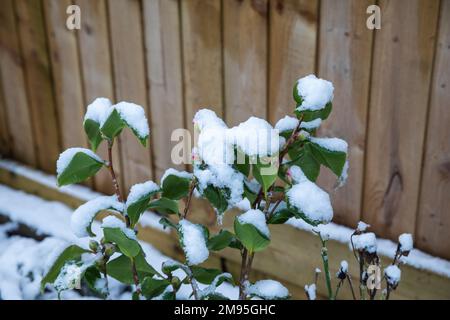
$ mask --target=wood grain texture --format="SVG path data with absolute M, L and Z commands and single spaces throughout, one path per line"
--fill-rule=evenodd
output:
M 245 121 L 251 116 L 266 118 L 267 114 L 267 106 L 268 52 L 267 48 L 268 38 L 268 0 L 232 0 L 223 2 L 224 65 L 225 107 L 226 122 L 230 127 Z
M 415 239 L 418 247 L 428 252 L 450 259 L 450 154 L 450 89 L 450 1 L 445 0 L 441 2 L 440 18 L 432 85 L 426 140 L 425 145 L 424 166 L 422 172 L 421 194 L 420 198 Z
M 186 0 L 181 2 L 183 68 L 184 77 L 183 82 L 184 88 L 185 124 L 188 129 L 193 133 L 192 119 L 197 111 L 202 108 L 209 108 L 216 112 L 219 116 L 223 116 L 222 85 L 221 22 L 221 8 L 220 1 L 212 0 Z
M 146 79 L 146 67 L 145 63 L 144 50 L 141 9 L 141 2 L 136 0 L 118 1 L 108 1 L 110 34 L 114 75 L 115 93 L 117 101 L 127 101 L 139 104 L 144 107 L 148 119 L 151 119 L 148 105 Z M 143 147 L 129 129 L 127 129 L 121 134 L 120 141 L 120 146 L 122 162 L 122 166 L 123 186 L 126 191 L 134 184 L 153 179 L 152 164 L 149 147 Z M 150 141 L 151 146 L 151 136 Z
M 364 221 L 372 225 L 374 231 L 385 237 L 394 239 L 403 232 L 413 233 L 415 229 L 423 147 L 430 80 L 436 31 L 439 1 L 414 1 L 381 1 L 380 6 L 383 13 L 381 30 L 376 31 L 368 135 L 368 140 L 365 171 L 365 184 L 363 216 Z
M 7 118 L 7 112 L 5 103 L 5 99 L 2 85 L 1 84 L 1 76 L 0 78 L 0 158 L 6 157 L 10 157 L 11 155 L 10 150 L 11 146 L 9 143 L 10 137 L 9 130 L 9 126 Z
M 84 106 L 89 104 L 99 97 L 105 97 L 109 99 L 114 103 L 114 96 L 113 73 L 112 69 L 108 27 L 107 13 L 105 1 L 77 0 L 75 4 L 79 5 L 82 12 L 81 30 L 77 31 L 84 93 Z M 110 195 L 114 192 L 109 172 L 106 170 L 101 170 L 94 178 L 96 190 Z M 121 162 L 119 146 L 117 143 L 113 148 L 113 160 L 115 167 L 115 171 L 120 183 L 124 182 L 121 173 Z M 107 159 L 107 149 L 106 144 L 104 141 L 100 146 L 97 152 L 103 159 Z
M 28 148 L 35 147 L 39 167 L 45 171 L 50 172 L 54 172 L 59 154 L 61 150 L 57 113 L 54 99 L 53 82 L 49 57 L 44 14 L 41 1 L 37 0 L 30 0 L 28 1 L 21 0 L 15 1 L 16 11 L 18 18 L 18 28 L 20 36 L 20 40 L 24 62 L 26 79 L 28 94 L 28 105 L 32 116 L 34 140 L 35 142 L 34 146 L 27 146 Z
M 182 78 L 179 2 L 175 0 L 152 0 L 143 2 L 145 34 L 145 40 L 147 63 L 147 74 L 149 85 L 149 92 L 151 112 L 152 148 L 154 157 L 155 179 L 159 179 L 168 167 L 184 168 L 184 165 L 175 165 L 171 159 L 171 150 L 174 144 L 170 139 L 174 129 L 184 128 Z
M 57 110 L 61 129 L 61 142 L 63 150 L 75 146 L 83 147 L 87 147 L 87 139 L 83 129 L 83 119 L 85 111 L 77 43 L 76 30 L 69 30 L 66 26 L 66 20 L 68 16 L 66 12 L 67 7 L 72 4 L 70 0 L 45 0 L 43 2 L 45 13 L 48 39 L 49 43 L 52 71 Z
M 347 140 L 349 147 L 349 177 L 346 185 L 334 191 L 336 177 L 330 170 L 323 170 L 318 183 L 327 189 L 332 197 L 334 212 L 334 221 L 355 227 L 360 218 L 361 211 L 364 170 L 364 154 L 366 133 L 371 62 L 373 31 L 366 28 L 366 8 L 373 2 L 369 1 L 352 1 L 348 0 L 340 1 L 327 0 L 321 2 L 321 23 L 319 40 L 320 56 L 319 60 L 318 73 L 320 77 L 333 82 L 334 88 L 333 110 L 329 118 L 323 122 L 318 132 L 318 136 L 338 137 Z
M 9 133 L 9 141 L 10 149 L 14 158 L 26 164 L 32 165 L 36 165 L 36 159 L 33 136 L 33 127 L 30 112 L 28 105 L 26 84 L 24 76 L 24 63 L 20 46 L 19 37 L 17 27 L 17 20 L 12 0 L 6 0 L 2 2 L 2 10 L 0 10 L 0 73 L 2 89 L 4 95 L 5 121 L 10 124 Z
M 269 75 L 270 79 L 269 86 L 269 120 L 274 124 L 286 115 L 291 115 L 295 107 L 295 102 L 292 96 L 292 89 L 297 79 L 315 72 L 317 35 L 318 29 L 318 21 L 319 17 L 318 6 L 319 1 L 303 0 L 276 0 L 270 2 L 270 58 Z

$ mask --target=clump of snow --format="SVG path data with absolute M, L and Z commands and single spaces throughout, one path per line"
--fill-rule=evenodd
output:
M 249 224 L 253 225 L 256 229 L 268 238 L 270 238 L 270 232 L 268 227 L 266 221 L 264 213 L 260 210 L 256 209 L 252 209 L 238 216 L 238 221 L 242 224 Z
M 406 253 L 406 252 L 410 252 L 413 248 L 413 240 L 412 235 L 408 233 L 404 233 L 399 236 L 400 251 Z
M 126 223 L 115 216 L 111 215 L 106 217 L 102 220 L 102 224 L 101 227 L 104 228 L 119 228 L 128 238 L 133 240 L 137 240 L 136 233 L 131 229 L 126 227 Z
M 212 166 L 209 166 L 203 170 L 197 167 L 194 168 L 194 174 L 198 182 L 198 188 L 201 193 L 210 185 L 220 189 L 224 188 L 228 189 L 230 194 L 228 201 L 229 206 L 235 206 L 243 200 L 242 196 L 244 192 L 244 178 L 245 178 L 243 174 L 235 170 L 231 166 L 225 165 L 216 165 Z
M 346 182 L 348 178 L 349 163 L 348 159 L 347 159 L 342 170 L 342 172 L 338 179 L 337 183 L 337 187 L 339 187 L 343 186 Z
M 292 188 L 285 194 L 287 195 L 289 204 L 297 209 L 304 214 L 306 218 L 316 223 L 329 223 L 333 217 L 333 210 L 331 204 L 329 195 L 314 183 L 306 179 L 292 186 Z
M 353 236 L 353 245 L 356 250 L 361 251 L 365 251 L 369 253 L 375 253 L 377 250 L 377 242 L 376 237 L 374 233 L 370 232 L 371 233 L 365 233 L 358 235 Z
M 128 102 L 120 102 L 108 109 L 108 114 L 105 118 L 105 122 L 109 116 L 114 109 L 118 112 L 121 118 L 126 122 L 129 127 L 135 131 L 140 138 L 144 138 L 148 137 L 150 132 L 147 119 L 145 113 L 143 106 Z
M 322 119 L 318 118 L 308 122 L 302 122 L 300 126 L 300 128 L 304 129 L 309 130 L 317 129 L 321 124 L 322 123 Z
M 98 212 L 105 210 L 112 209 L 121 212 L 123 212 L 124 207 L 123 203 L 119 202 L 116 195 L 111 196 L 103 196 L 87 202 L 75 210 L 71 218 L 71 228 L 75 235 L 79 237 L 84 237 L 89 236 L 88 229 L 93 220 Z
M 307 294 L 309 300 L 316 300 L 316 284 L 311 284 L 309 285 L 305 285 L 304 289 Z
M 126 205 L 128 206 L 136 202 L 143 197 L 144 197 L 154 192 L 156 192 L 160 189 L 158 185 L 152 181 L 147 181 L 147 182 L 136 184 L 131 187 L 127 200 Z
M 248 285 L 246 289 L 246 294 L 250 296 L 257 296 L 267 300 L 282 299 L 286 299 L 289 297 L 289 293 L 288 289 L 279 282 L 271 279 L 265 280 L 260 280 L 251 285 Z
M 104 161 L 97 155 L 92 151 L 88 149 L 84 148 L 70 148 L 61 153 L 58 160 L 57 161 L 57 175 L 59 175 L 65 170 L 72 160 L 75 155 L 80 152 L 85 154 L 91 158 L 99 162 L 103 163 Z
M 345 279 L 348 272 L 348 262 L 346 260 L 342 260 L 344 261 L 341 261 L 339 269 L 337 273 L 336 272 L 336 277 L 340 279 Z
M 205 236 L 202 229 L 199 225 L 194 224 L 185 219 L 184 219 L 179 222 L 180 230 L 182 236 L 181 239 L 183 248 L 186 255 L 186 260 L 189 265 L 196 265 L 201 263 L 205 261 L 208 257 L 209 253 L 206 242 Z
M 316 274 L 321 273 L 321 269 L 317 267 L 315 269 L 315 273 L 318 273 Z
M 401 271 L 399 267 L 395 265 L 390 265 L 384 269 L 384 274 L 389 285 L 395 288 L 397 286 L 401 279 Z
M 300 111 L 309 110 L 313 111 L 323 109 L 326 105 L 328 103 L 332 101 L 334 88 L 332 83 L 328 81 L 318 78 L 312 74 L 298 80 L 296 88 L 298 94 L 302 99 L 302 104 L 296 108 Z
M 57 291 L 60 291 L 74 289 L 81 289 L 81 277 L 84 270 L 81 266 L 79 266 L 74 262 L 69 262 L 64 265 L 54 283 L 54 285 Z
M 235 207 L 242 211 L 247 211 L 251 209 L 251 204 L 248 198 L 243 198 L 242 200 L 235 204 Z
M 275 125 L 275 129 L 279 130 L 280 132 L 291 131 L 295 129 L 298 125 L 299 120 L 297 118 L 286 115 L 286 116 L 278 121 Z
M 208 126 L 203 129 L 199 135 L 198 140 L 197 156 L 199 156 L 207 165 L 234 164 L 235 156 L 234 147 L 232 139 L 228 136 L 228 129 L 220 126 Z
M 84 120 L 92 120 L 100 124 L 104 122 L 105 121 L 105 117 L 112 105 L 111 101 L 109 99 L 100 97 L 102 98 L 97 98 L 87 107 L 87 111 L 85 115 Z
M 248 120 L 229 130 L 229 136 L 237 147 L 239 147 L 247 156 L 263 156 L 272 155 L 278 152 L 280 147 L 280 140 L 278 130 L 272 128 L 272 127 L 266 120 L 255 117 L 250 117 Z
M 295 183 L 298 183 L 308 180 L 301 168 L 298 166 L 294 165 L 290 167 L 287 173 L 292 179 Z
M 179 171 L 175 169 L 171 168 L 170 168 L 166 170 L 160 180 L 161 185 L 162 185 L 164 181 L 168 176 L 173 175 L 178 177 L 187 179 L 191 179 L 193 175 L 192 174 L 185 171 Z
M 194 126 L 197 128 L 201 131 L 205 128 L 210 127 L 218 127 L 227 128 L 227 127 L 223 120 L 217 116 L 215 112 L 211 110 L 207 109 L 200 109 L 195 115 L 193 119 Z
M 371 225 L 364 223 L 366 222 L 360 221 L 359 221 L 357 225 L 357 226 L 356 230 L 361 233 L 366 231 L 370 226 Z
M 312 142 L 327 150 L 335 152 L 342 152 L 347 153 L 348 149 L 348 145 L 346 141 L 342 139 L 336 138 L 323 138 L 311 137 L 310 140 Z

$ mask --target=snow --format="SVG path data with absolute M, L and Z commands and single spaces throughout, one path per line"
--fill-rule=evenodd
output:
M 311 142 L 316 144 L 325 149 L 335 152 L 342 152 L 347 153 L 348 149 L 348 145 L 346 141 L 342 139 L 336 138 L 323 138 L 311 137 L 310 140 Z
M 115 216 L 111 215 L 106 217 L 102 220 L 102 224 L 101 227 L 104 228 L 119 228 L 128 238 L 133 240 L 137 240 L 136 235 L 136 233 L 131 229 L 126 227 L 126 223 Z
M 251 209 L 251 204 L 248 198 L 243 198 L 242 200 L 235 204 L 235 207 L 242 211 L 247 211 Z
M 61 270 L 59 274 L 54 283 L 54 286 L 58 292 L 59 291 L 74 289 L 79 289 L 81 284 L 81 280 L 82 274 L 85 269 L 73 262 L 71 263 L 66 263 Z
M 194 126 L 197 128 L 201 131 L 205 128 L 210 127 L 218 127 L 227 128 L 227 127 L 223 120 L 217 116 L 215 112 L 211 110 L 207 109 L 200 109 L 195 115 L 193 119 Z
M 400 248 L 401 252 L 410 252 L 413 248 L 413 240 L 412 235 L 408 233 L 404 233 L 399 236 L 399 240 Z
M 180 230 L 182 237 L 182 242 L 184 251 L 186 255 L 186 260 L 189 265 L 196 265 L 201 263 L 205 261 L 208 257 L 209 253 L 206 242 L 205 236 L 202 229 L 199 225 L 194 224 L 185 219 L 184 219 L 179 222 Z
M 375 234 L 371 232 L 367 233 L 365 233 L 358 235 L 353 236 L 353 244 L 355 249 L 359 251 L 366 251 L 369 253 L 376 253 L 377 249 L 377 242 Z
M 89 238 L 78 239 L 70 232 L 70 217 L 73 211 L 63 203 L 47 201 L 32 195 L 0 185 L 0 215 L 6 216 L 13 220 L 27 225 L 36 230 L 37 235 L 49 235 L 43 240 L 38 242 L 32 239 L 15 236 L 7 237 L 6 232 L 16 227 L 16 223 L 0 224 L 0 299 L 56 299 L 56 292 L 51 286 L 47 286 L 48 290 L 41 296 L 40 291 L 40 282 L 43 276 L 49 269 L 58 256 L 72 242 L 84 248 L 88 247 Z M 146 258 L 153 267 L 160 272 L 162 263 L 170 258 L 163 255 L 148 243 L 139 242 L 145 254 Z M 131 299 L 131 294 L 124 285 L 112 278 L 108 278 L 110 295 L 108 299 Z M 238 299 L 238 288 L 223 282 L 216 291 L 232 299 Z M 97 299 L 89 296 L 82 296 L 75 291 L 66 291 L 61 294 L 61 299 Z M 190 285 L 183 284 L 177 294 L 177 299 L 190 299 L 192 291 Z M 97 235 L 96 240 L 100 241 L 102 233 L 99 223 L 94 222 L 92 228 Z M 173 274 L 183 279 L 182 271 Z M 199 284 L 201 289 L 207 286 Z
M 304 289 L 308 296 L 309 300 L 316 300 L 316 284 L 311 284 L 309 285 L 305 285 Z
M 388 283 L 392 286 L 395 287 L 397 286 L 401 279 L 401 271 L 399 267 L 395 265 L 390 265 L 384 269 L 384 274 Z
M 112 112 L 113 108 L 117 110 L 121 117 L 127 124 L 131 128 L 135 131 L 140 138 L 144 138 L 148 137 L 150 132 L 147 119 L 145 113 L 144 108 L 141 106 L 133 103 L 127 102 L 120 102 L 112 107 L 109 112 Z
M 266 222 L 266 219 L 264 213 L 260 210 L 256 209 L 252 209 L 238 216 L 238 221 L 242 224 L 248 224 L 252 225 L 260 232 L 268 238 L 270 238 L 270 232 Z
M 237 147 L 239 147 L 247 156 L 263 156 L 272 155 L 278 152 L 280 147 L 280 140 L 278 130 L 272 128 L 272 127 L 266 120 L 255 117 L 251 117 L 246 121 L 237 126 L 229 129 L 229 136 Z
M 295 183 L 299 183 L 307 180 L 307 178 L 300 167 L 295 165 L 292 165 L 288 170 L 288 174 L 292 179 Z
M 185 171 L 179 171 L 175 169 L 171 168 L 170 168 L 166 170 L 160 180 L 161 185 L 163 185 L 164 180 L 170 175 L 173 175 L 182 178 L 189 179 L 189 180 L 191 179 L 193 175 L 192 174 Z
M 229 206 L 235 206 L 243 200 L 242 195 L 244 191 L 244 175 L 241 173 L 235 170 L 230 166 L 224 164 L 220 165 L 208 166 L 208 168 L 202 170 L 196 166 L 194 169 L 194 174 L 198 182 L 198 188 L 201 193 L 210 185 L 219 188 L 226 188 L 229 190 L 230 194 L 228 202 Z
M 109 112 L 107 111 L 111 108 L 112 104 L 110 100 L 106 98 L 97 98 L 89 105 L 88 105 L 86 114 L 85 115 L 84 120 L 88 120 L 89 119 L 94 121 L 100 124 L 104 122 L 105 120 L 105 115 Z
M 227 129 L 222 127 L 211 127 L 211 126 L 203 129 L 199 135 L 198 139 L 198 143 L 197 154 L 206 164 L 210 165 L 233 164 L 235 159 L 234 145 L 231 143 L 233 142 L 231 138 L 229 138 Z
M 357 225 L 356 231 L 357 230 L 359 232 L 365 232 L 370 226 L 371 225 L 364 223 L 366 222 L 360 221 L 359 221 Z
M 278 121 L 275 126 L 275 129 L 277 129 L 281 132 L 290 131 L 294 130 L 298 125 L 299 121 L 297 118 L 289 116 L 286 115 L 286 116 Z M 318 117 L 317 119 L 307 122 L 302 121 L 300 128 L 310 130 L 318 128 L 321 124 L 322 120 Z
M 147 181 L 147 182 L 136 184 L 131 187 L 126 203 L 127 207 L 132 204 L 151 193 L 156 192 L 160 189 L 158 185 L 152 181 Z
M 295 207 L 307 217 L 311 221 L 323 223 L 329 223 L 333 217 L 333 210 L 331 204 L 329 195 L 314 183 L 308 180 L 303 180 L 293 186 L 286 194 L 290 205 Z
M 341 261 L 340 265 L 339 272 L 344 274 L 348 272 L 348 262 L 346 260 L 342 260 L 344 261 Z
M 342 170 L 342 172 L 338 179 L 337 183 L 337 187 L 342 187 L 346 182 L 348 178 L 349 163 L 348 159 L 347 159 Z
M 332 101 L 334 88 L 331 82 L 318 78 L 314 75 L 311 74 L 307 76 L 298 80 L 296 88 L 298 94 L 302 99 L 302 104 L 296 109 L 300 111 L 309 110 L 313 111 L 323 109 L 327 103 Z
M 268 280 L 260 280 L 251 285 L 248 285 L 246 289 L 246 294 L 251 296 L 254 295 L 263 298 L 267 300 L 281 299 L 285 299 L 289 297 L 289 293 L 288 289 L 279 282 L 274 280 L 266 279 Z
M 321 125 L 322 121 L 322 119 L 318 118 L 308 122 L 302 122 L 300 126 L 300 128 L 308 130 L 316 129 Z
M 58 160 L 57 161 L 57 175 L 59 175 L 64 172 L 64 171 L 70 163 L 75 155 L 80 152 L 83 153 L 97 161 L 103 163 L 104 161 L 97 155 L 92 151 L 88 149 L 84 148 L 70 148 L 61 153 Z
M 75 210 L 71 218 L 71 230 L 79 237 L 86 237 L 90 235 L 87 230 L 90 225 L 95 217 L 97 213 L 104 210 L 113 209 L 120 212 L 123 212 L 124 207 L 123 203 L 119 202 L 116 195 L 110 196 L 102 196 L 95 199 L 87 202 Z

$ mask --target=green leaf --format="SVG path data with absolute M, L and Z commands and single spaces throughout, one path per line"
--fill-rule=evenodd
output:
M 81 259 L 81 255 L 84 253 L 90 252 L 89 251 L 80 247 L 75 245 L 71 245 L 64 250 L 58 257 L 55 261 L 52 266 L 44 277 L 41 281 L 41 291 L 43 291 L 47 283 L 52 283 L 55 281 L 64 265 L 70 261 L 77 261 Z
M 81 182 L 94 175 L 101 169 L 104 164 L 105 163 L 101 162 L 85 153 L 80 151 L 75 154 L 72 158 L 70 162 L 62 172 L 58 174 L 57 179 L 58 186 L 62 186 Z
M 142 213 L 147 209 L 150 198 L 156 194 L 159 190 L 157 190 L 148 193 L 144 195 L 135 201 L 134 201 L 130 203 L 127 202 L 127 213 L 130 219 L 130 225 L 133 227 L 138 221 Z
M 248 176 L 250 172 L 250 160 L 249 156 L 244 153 L 243 152 L 236 148 L 235 158 L 235 162 L 234 165 L 235 169 L 242 173 L 244 176 L 248 177 Z
M 150 277 L 146 277 L 142 283 L 141 285 L 142 293 L 147 299 L 151 299 L 160 295 L 161 295 L 170 283 L 168 280 L 164 279 L 154 279 Z
M 332 103 L 330 102 L 326 104 L 326 105 L 323 109 L 317 110 L 304 110 L 300 111 L 296 109 L 294 112 L 298 118 L 302 118 L 302 121 L 308 122 L 316 119 L 319 118 L 323 120 L 327 119 L 332 110 Z M 301 103 L 297 105 L 300 107 Z
M 107 263 L 107 271 L 108 275 L 125 284 L 132 284 L 134 283 L 132 271 L 132 262 L 130 258 L 124 255 L 120 255 L 119 257 Z M 146 277 L 155 275 L 157 272 L 146 260 L 142 251 L 134 258 L 134 259 L 138 277 L 141 281 Z
M 253 165 L 253 174 L 255 178 L 261 185 L 263 188 L 265 194 L 272 184 L 276 181 L 278 174 L 278 161 L 277 157 L 273 157 L 269 158 L 268 157 L 264 159 L 258 159 L 257 163 Z
M 260 232 L 256 227 L 250 224 L 244 223 L 244 224 L 239 221 L 238 217 L 236 217 L 234 223 L 234 230 L 237 237 L 242 243 L 245 248 L 251 252 L 256 252 L 260 251 L 264 249 L 269 245 L 270 241 L 268 237 Z
M 173 261 L 170 260 L 168 261 L 163 262 L 162 267 L 161 269 L 163 273 L 167 275 L 172 274 L 173 271 L 180 269 L 182 269 L 183 266 L 180 263 Z
M 292 217 L 296 216 L 295 215 L 292 211 L 286 208 L 280 210 L 275 212 L 268 220 L 267 223 L 270 224 L 283 224 Z
M 168 214 L 176 214 L 179 212 L 179 208 L 178 203 L 177 201 L 162 197 L 162 198 L 151 201 L 147 208 L 151 210 L 154 210 L 161 213 Z
M 107 296 L 106 292 L 103 292 L 99 290 L 96 286 L 97 279 L 98 280 L 102 278 L 100 271 L 95 266 L 91 266 L 86 269 L 84 273 L 83 278 L 90 289 L 92 291 L 97 295 L 103 298 L 106 298 Z
M 116 243 L 123 254 L 131 258 L 136 257 L 141 250 L 139 243 L 135 239 L 131 239 L 119 228 L 103 228 L 105 241 L 109 242 Z
M 227 190 L 217 188 L 211 185 L 207 185 L 209 186 L 203 190 L 203 195 L 211 204 L 218 212 L 220 214 L 224 213 L 227 209 L 228 208 L 228 204 L 227 197 L 229 196 Z
M 229 246 L 235 238 L 234 234 L 226 230 L 220 230 L 220 232 L 209 239 L 208 244 L 208 249 L 214 251 L 219 251 Z
M 162 196 L 173 200 L 178 200 L 188 195 L 191 181 L 190 179 L 171 174 L 170 174 L 164 178 L 162 186 L 163 193 Z
M 244 183 L 244 197 L 245 197 L 249 200 L 251 204 L 254 203 L 257 197 L 257 194 L 252 191 L 247 185 L 248 184 Z
M 292 161 L 291 163 L 299 166 L 302 170 L 307 178 L 311 181 L 316 181 L 320 172 L 320 164 L 317 160 L 312 150 L 311 143 L 307 142 L 297 155 L 297 158 Z
M 347 158 L 347 154 L 345 152 L 333 151 L 326 149 L 315 143 L 311 142 L 310 144 L 312 152 L 312 154 L 317 161 L 318 162 L 327 167 L 335 174 L 339 177 L 342 173 Z
M 91 149 L 95 152 L 102 141 L 103 139 L 100 130 L 100 124 L 97 122 L 91 119 L 86 119 L 83 124 L 84 128 L 91 146 Z
M 108 117 L 104 123 L 100 130 L 108 139 L 113 140 L 116 136 L 120 134 L 123 129 L 125 125 L 125 123 L 120 116 L 119 112 L 115 109 L 113 109 L 113 110 Z
M 218 275 L 222 274 L 222 270 L 215 269 L 205 268 L 197 266 L 191 266 L 190 268 L 193 274 L 193 277 L 199 282 L 205 284 L 211 284 L 211 283 Z

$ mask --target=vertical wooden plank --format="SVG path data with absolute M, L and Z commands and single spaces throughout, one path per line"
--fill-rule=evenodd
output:
M 41 1 L 37 0 L 19 0 L 15 2 L 18 19 L 18 28 L 20 36 L 20 40 L 24 61 L 26 80 L 29 100 L 28 103 L 31 111 L 36 152 L 39 168 L 48 172 L 54 172 L 56 167 L 55 163 L 59 155 L 60 147 L 60 142 L 58 128 L 58 120 L 54 101 L 53 90 L 53 83 L 51 75 L 51 67 L 49 61 L 44 15 Z
M 69 30 L 66 26 L 66 20 L 67 18 L 66 9 L 72 2 L 68 0 L 47 0 L 43 1 L 47 25 L 47 30 L 54 83 L 56 105 L 61 131 L 61 143 L 63 149 L 76 146 L 87 147 L 87 140 L 83 130 L 83 120 L 85 109 L 84 104 L 77 43 L 76 34 L 77 30 Z
M 9 134 L 9 125 L 7 119 L 7 113 L 4 96 L 3 89 L 1 82 L 1 77 L 0 79 L 0 158 L 5 157 L 10 157 L 10 151 L 12 147 Z
M 401 232 L 414 232 L 415 227 L 420 179 L 423 143 L 424 139 L 429 87 L 431 72 L 439 3 L 438 1 L 404 0 L 400 1 L 379 1 L 383 15 L 381 29 L 376 31 L 371 95 L 365 175 L 364 202 L 363 219 L 373 226 L 373 230 L 383 237 L 396 238 Z
M 225 112 L 227 123 L 234 126 L 246 120 L 251 116 L 266 118 L 267 114 L 267 70 L 268 8 L 268 0 L 232 0 L 223 2 L 223 10 L 224 20 L 223 24 L 224 40 L 224 50 Z
M 30 113 L 28 106 L 26 87 L 24 76 L 24 65 L 18 36 L 17 23 L 12 0 L 6 0 L 2 2 L 2 8 L 0 11 L 0 74 L 4 97 L 6 122 L 10 123 L 10 139 L 9 143 L 12 148 L 12 156 L 19 161 L 32 166 L 36 165 L 36 161 L 32 130 L 32 126 Z
M 219 116 L 223 116 L 222 87 L 222 72 L 221 35 L 221 8 L 220 1 L 214 0 L 187 0 L 181 2 L 182 24 L 182 40 L 184 82 L 183 80 L 184 90 L 186 125 L 193 132 L 192 118 L 200 108 L 209 108 L 215 111 Z
M 355 227 L 360 218 L 362 199 L 364 164 L 364 154 L 367 118 L 373 31 L 366 28 L 366 9 L 372 2 L 371 0 L 357 1 L 346 0 L 342 1 L 325 0 L 321 2 L 321 17 L 318 72 L 320 77 L 332 81 L 334 85 L 333 111 L 328 119 L 324 121 L 319 131 L 319 136 L 341 137 L 349 143 L 349 177 L 345 186 L 333 191 L 333 187 L 337 177 L 327 170 L 320 178 L 319 183 L 329 189 L 332 198 L 335 215 L 334 221 Z
M 450 196 L 450 119 L 450 110 L 449 106 L 450 96 L 450 6 L 450 0 L 443 0 L 441 4 L 438 36 L 432 84 L 427 136 L 425 142 L 425 149 L 424 166 L 422 172 L 421 194 L 416 231 L 416 243 L 418 248 L 450 260 Z
M 301 77 L 314 73 L 316 61 L 316 47 L 318 27 L 318 0 L 275 0 L 270 2 L 270 70 L 269 75 L 270 79 L 269 86 L 269 119 L 273 123 L 287 115 L 291 115 L 295 107 L 295 103 L 292 96 L 292 89 L 296 80 Z
M 105 97 L 114 102 L 114 91 L 109 40 L 107 13 L 105 1 L 101 0 L 94 1 L 88 0 L 77 0 L 75 4 L 79 5 L 82 13 L 81 28 L 78 32 L 78 41 L 85 99 L 84 104 L 88 105 L 98 97 Z M 109 173 L 105 170 L 101 170 L 95 177 L 95 187 L 98 191 L 109 194 L 114 192 Z M 121 162 L 119 146 L 117 143 L 113 148 L 113 161 L 115 165 L 115 170 L 120 183 L 124 182 L 121 175 Z M 102 158 L 107 159 L 107 151 L 106 144 L 102 143 L 97 152 Z
M 110 32 L 112 52 L 116 99 L 119 101 L 123 100 L 139 104 L 145 108 L 148 119 L 150 117 L 147 99 L 146 77 L 145 73 L 146 69 L 144 57 L 144 51 L 141 10 L 140 1 L 135 0 L 119 1 L 110 0 L 108 3 Z M 134 135 L 128 130 L 124 130 L 121 137 L 120 144 L 124 185 L 127 191 L 134 184 L 145 181 L 152 178 L 152 163 L 149 149 L 142 146 Z
M 151 113 L 152 147 L 154 158 L 155 179 L 159 179 L 167 168 L 176 167 L 180 169 L 185 166 L 175 166 L 171 159 L 171 151 L 172 147 L 171 136 L 173 130 L 184 127 L 183 110 L 182 76 L 180 36 L 179 9 L 178 0 L 152 0 L 143 2 L 144 13 L 145 37 L 147 64 L 147 75 L 149 83 L 149 93 Z

